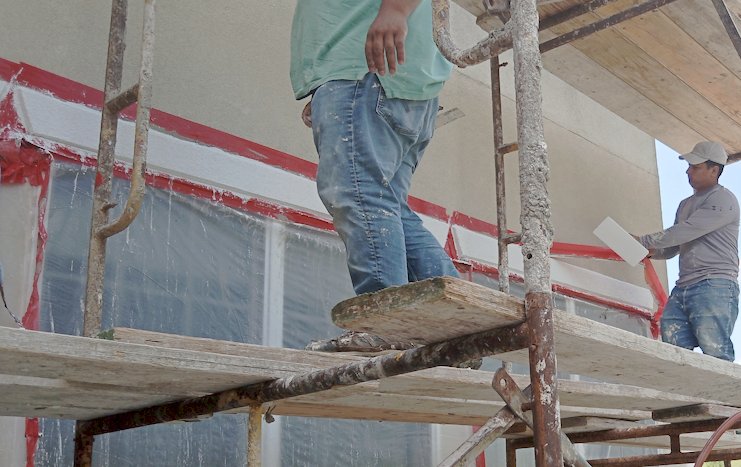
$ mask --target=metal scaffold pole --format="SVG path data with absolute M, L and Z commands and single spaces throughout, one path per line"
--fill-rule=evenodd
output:
M 112 5 L 107 62 L 105 75 L 104 96 L 93 201 L 84 316 L 83 321 L 83 336 L 96 337 L 101 331 L 106 249 L 107 238 L 127 228 L 138 214 L 144 195 L 146 162 L 152 91 L 152 80 L 155 28 L 155 0 L 145 0 L 141 52 L 141 61 L 138 83 L 122 92 L 122 83 L 128 0 L 113 0 Z M 111 199 L 118 121 L 119 113 L 137 102 L 134 149 L 129 196 L 121 215 L 109 224 L 109 211 L 117 205 Z M 74 467 L 88 467 L 92 465 L 94 437 L 82 431 L 79 420 L 76 425 L 74 459 Z
M 126 229 L 138 214 L 144 196 L 146 161 L 152 90 L 152 72 L 154 45 L 155 0 L 145 0 L 139 82 L 127 90 L 121 91 L 128 0 L 113 0 L 112 11 L 100 136 L 94 192 L 87 277 L 83 336 L 96 337 L 101 329 L 106 242 L 109 237 Z M 119 218 L 109 224 L 109 211 L 117 205 L 111 199 L 118 120 L 119 115 L 125 108 L 137 102 L 134 151 L 129 196 L 125 207 Z
M 536 0 L 518 0 L 511 5 L 515 84 L 519 151 L 522 241 L 525 287 L 525 309 L 530 335 L 530 345 L 529 354 L 536 465 L 541 467 L 562 465 L 559 400 L 557 386 L 549 253 L 552 242 L 551 207 L 548 193 L 549 165 L 543 125 L 541 78 L 542 61 L 539 49 L 538 30 L 539 17 Z

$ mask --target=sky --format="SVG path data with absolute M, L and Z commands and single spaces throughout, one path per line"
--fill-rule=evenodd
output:
M 692 190 L 688 183 L 686 173 L 687 165 L 685 161 L 678 159 L 679 154 L 657 140 L 656 147 L 660 186 L 663 223 L 665 228 L 672 225 L 679 202 L 692 194 Z M 718 182 L 734 193 L 741 200 L 741 162 L 737 162 L 726 167 Z M 673 287 L 678 275 L 678 260 L 676 257 L 667 261 L 667 268 L 669 287 Z M 741 363 L 741 324 L 737 323 L 732 335 L 736 356 L 736 362 Z

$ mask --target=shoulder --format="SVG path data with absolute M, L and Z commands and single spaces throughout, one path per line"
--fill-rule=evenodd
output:
M 702 203 L 706 209 L 711 209 L 718 212 L 723 213 L 723 212 L 738 215 L 739 211 L 739 203 L 734 193 L 719 184 L 715 189 L 710 192 Z
M 715 190 L 710 194 L 709 199 L 712 198 L 713 200 L 726 201 L 732 204 L 738 205 L 738 200 L 734 193 L 722 185 L 718 185 L 718 189 Z

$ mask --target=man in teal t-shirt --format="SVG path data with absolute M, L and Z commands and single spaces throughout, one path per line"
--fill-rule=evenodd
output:
M 438 107 L 437 97 L 453 66 L 440 55 L 433 41 L 431 0 L 298 0 L 293 21 L 291 51 L 291 78 L 296 99 L 313 96 L 303 113 L 304 121 L 312 128 L 316 147 L 320 158 L 317 181 L 319 195 L 333 219 L 335 228 L 346 246 L 348 267 L 355 291 L 360 294 L 437 276 L 459 276 L 450 258 L 406 202 L 412 176 L 433 134 Z M 408 347 L 403 343 L 395 343 L 363 333 L 347 333 L 337 338 L 310 344 L 311 350 L 377 350 Z

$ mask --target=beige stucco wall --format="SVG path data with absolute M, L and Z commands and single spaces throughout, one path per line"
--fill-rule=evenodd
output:
M 303 104 L 294 102 L 288 77 L 290 21 L 295 0 L 159 0 L 154 79 L 154 106 L 161 110 L 316 162 L 310 131 L 297 118 Z M 648 232 L 661 228 L 659 189 L 653 139 L 546 72 L 543 76 L 545 127 L 552 169 L 550 188 L 557 241 L 598 244 L 591 231 L 608 214 L 634 232 Z M 492 149 L 491 111 L 488 64 L 456 72 L 440 98 L 445 109 L 459 108 L 466 116 L 440 128 L 415 178 L 413 195 L 490 222 L 496 222 Z M 27 63 L 102 90 L 110 9 L 110 1 L 71 0 L 52 2 L 44 0 L 0 0 L 0 58 Z M 126 86 L 135 82 L 143 1 L 131 0 L 127 65 L 124 82 Z M 515 131 L 511 57 L 502 58 L 511 64 L 502 69 L 506 142 L 515 141 Z M 16 419 L 0 420 L 0 430 L 17 432 L 13 446 L 0 445 L 0 463 L 11 466 L 20 465 L 22 427 Z M 507 159 L 509 228 L 518 229 L 519 203 L 516 155 Z M 642 285 L 643 271 L 622 265 L 581 261 L 578 264 Z M 468 45 L 483 35 L 465 12 L 453 8 L 456 37 Z
M 158 2 L 154 89 L 154 106 L 170 113 L 264 144 L 312 161 L 317 160 L 309 131 L 302 126 L 297 116 L 303 104 L 293 100 L 288 77 L 290 25 L 294 1 L 181 0 L 177 2 Z M 545 127 L 552 165 L 551 189 L 556 240 L 583 243 L 598 243 L 590 231 L 608 214 L 632 230 L 643 233 L 661 228 L 659 190 L 653 139 L 546 72 L 544 78 Z M 440 98 L 445 109 L 460 108 L 466 116 L 439 129 L 414 182 L 413 195 L 495 223 L 489 79 L 487 64 L 455 72 Z M 0 0 L 5 27 L 0 28 L 0 57 L 19 62 L 25 62 L 97 88 L 102 88 L 110 3 L 73 0 L 62 2 Z M 130 1 L 129 41 L 125 84 L 135 82 L 143 1 Z M 465 11 L 453 8 L 454 31 L 460 42 L 470 44 L 484 34 Z M 512 156 L 507 164 L 509 227 L 517 229 L 518 203 L 516 158 Z M 510 65 L 503 68 L 506 141 L 514 141 L 514 107 Z M 610 272 L 639 284 L 643 273 L 625 268 L 587 263 L 599 270 Z

